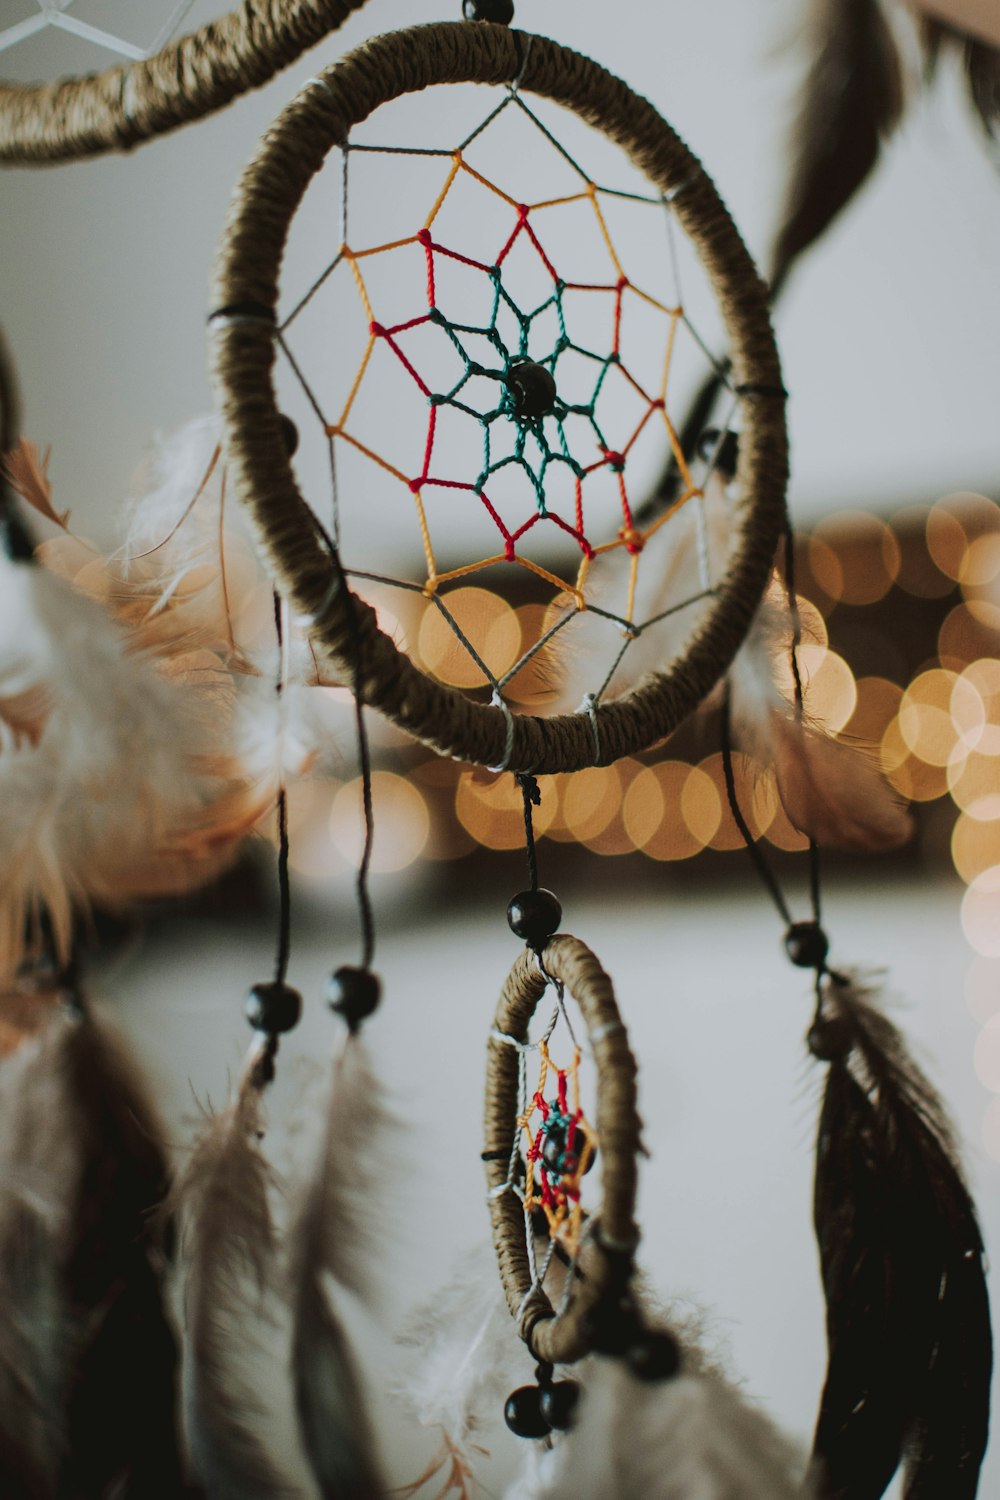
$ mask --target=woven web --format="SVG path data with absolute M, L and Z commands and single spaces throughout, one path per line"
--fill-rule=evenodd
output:
M 715 363 L 681 299 L 671 195 L 634 193 L 599 185 L 512 87 L 496 107 L 454 148 L 373 145 L 348 140 L 341 146 L 341 242 L 336 253 L 284 320 L 277 335 L 302 392 L 322 428 L 333 478 L 333 534 L 341 542 L 337 458 L 345 449 L 399 488 L 399 529 L 409 525 L 421 567 L 408 577 L 390 577 L 344 562 L 351 576 L 420 593 L 440 611 L 500 702 L 506 684 L 574 618 L 586 612 L 609 621 L 611 662 L 586 698 L 590 710 L 606 691 L 625 652 L 650 627 L 709 598 L 713 590 L 703 499 L 713 460 L 690 466 L 670 411 L 676 340 L 683 326 L 708 365 Z M 555 604 L 540 635 L 501 676 L 448 610 L 447 590 L 505 565 L 529 571 Z M 422 222 L 394 239 L 370 245 L 353 242 L 348 184 L 371 155 L 441 159 L 446 174 Z M 350 277 L 363 320 L 365 343 L 343 399 L 324 400 L 292 349 L 291 333 L 320 290 L 336 277 Z M 474 163 L 474 144 L 510 109 L 529 121 L 566 172 L 567 192 L 521 202 Z M 609 224 L 608 203 L 625 199 L 667 219 L 662 271 L 669 293 L 633 282 Z M 678 595 L 645 614 L 639 587 L 643 555 L 654 536 L 688 510 L 694 513 L 685 535 L 692 563 Z M 547 248 L 553 215 L 570 208 L 587 214 L 603 252 L 604 276 L 581 279 Z M 662 453 L 672 454 L 679 481 L 671 504 L 647 515 L 633 491 L 632 460 L 637 444 L 656 433 Z M 381 438 L 394 424 L 397 397 L 386 399 L 386 357 L 426 415 L 419 447 L 402 460 Z M 469 251 L 457 212 L 447 213 L 457 192 L 472 187 L 485 195 L 506 221 L 485 255 Z M 456 563 L 450 507 L 476 507 L 492 541 Z M 658 351 L 654 376 L 635 369 L 628 338 L 640 320 L 655 329 Z M 383 261 L 394 304 L 412 289 L 412 305 L 404 317 L 386 317 L 372 272 Z M 522 381 L 541 372 L 552 392 L 544 411 L 524 407 Z M 619 556 L 613 598 L 590 585 L 601 558 Z M 457 274 L 481 316 L 456 315 L 449 285 Z M 366 425 L 361 413 L 385 400 L 388 423 Z M 526 263 L 543 290 L 530 300 L 521 290 Z
M 87 5 L 79 0 L 37 0 L 37 13 L 0 29 L 0 53 L 47 29 L 59 30 L 101 47 L 128 60 L 141 60 L 153 55 L 168 42 L 192 7 L 195 0 L 174 0 L 173 4 L 162 6 L 166 17 L 150 42 L 144 47 L 86 20 Z

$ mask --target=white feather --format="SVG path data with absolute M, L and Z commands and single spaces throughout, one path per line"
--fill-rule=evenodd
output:
M 592 1359 L 583 1370 L 584 1391 L 574 1429 L 549 1452 L 529 1454 L 525 1473 L 508 1493 L 507 1500 L 606 1500 L 610 1496 L 628 1496 L 630 1500 L 808 1500 L 801 1487 L 805 1463 L 760 1411 L 718 1375 L 703 1373 L 652 1384 L 639 1383 L 617 1360 Z
M 482 1243 L 461 1258 L 450 1281 L 414 1314 L 400 1341 L 412 1351 L 397 1391 L 402 1400 L 422 1425 L 442 1429 L 452 1448 L 472 1467 L 477 1446 L 481 1451 L 484 1438 L 501 1427 L 504 1403 L 512 1390 L 531 1381 L 534 1361 L 519 1337 L 503 1293 L 492 1248 Z
M 217 779 L 197 772 L 195 757 L 216 755 L 218 720 L 195 695 L 167 679 L 150 657 L 133 649 L 129 634 L 94 602 L 42 568 L 0 559 L 0 699 L 33 691 L 41 704 L 36 736 L 0 739 L 0 866 L 5 874 L 0 896 L 0 972 L 11 973 L 23 954 L 26 920 L 47 909 L 61 951 L 67 950 L 73 909 L 177 890 L 214 874 L 220 863 L 218 850 L 206 851 L 201 865 L 194 846 L 184 844 L 219 791 Z

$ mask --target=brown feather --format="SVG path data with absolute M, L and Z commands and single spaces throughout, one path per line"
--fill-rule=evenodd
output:
M 909 840 L 913 830 L 912 819 L 881 774 L 873 758 L 861 748 L 812 728 L 781 708 L 770 709 L 770 742 L 779 798 L 792 825 L 824 847 L 870 852 L 895 848 Z
M 876 164 L 883 142 L 899 124 L 904 108 L 903 75 L 896 43 L 878 0 L 813 0 L 810 26 L 811 64 L 804 84 L 792 136 L 791 166 L 783 211 L 773 253 L 770 278 L 774 296 L 794 262 L 823 233 L 860 188 Z
M 964 64 L 971 99 L 980 121 L 993 142 L 1000 140 L 1000 51 L 983 41 L 968 39 L 964 49 Z
M 15 492 L 38 513 L 65 531 L 70 512 L 57 513 L 52 503 L 52 487 L 47 473 L 52 449 L 41 452 L 33 442 L 22 437 L 14 448 L 4 456 L 2 463 L 3 471 Z
M 323 1500 L 377 1500 L 383 1492 L 371 1431 L 349 1343 L 332 1306 L 326 1283 L 329 1279 L 356 1290 L 365 1289 L 369 1243 L 375 1239 L 376 1220 L 365 1218 L 366 1195 L 358 1192 L 358 1180 L 372 1181 L 365 1157 L 377 1156 L 387 1122 L 379 1083 L 359 1039 L 349 1036 L 337 1061 L 318 1159 L 309 1185 L 295 1215 L 290 1232 L 294 1321 L 292 1353 L 296 1404 L 304 1447 Z
M 4 1461 L 33 1452 L 41 1434 L 47 1472 L 56 1476 L 56 1487 L 32 1491 L 100 1500 L 109 1495 L 167 1500 L 180 1492 L 181 1476 L 175 1421 L 176 1348 L 162 1303 L 162 1261 L 156 1227 L 168 1180 L 159 1126 L 134 1067 L 114 1037 L 86 1014 L 64 1007 L 50 1011 L 48 1025 L 4 1064 L 2 1191 L 0 1195 L 0 1379 Z
M 186 1335 L 184 1387 L 187 1434 L 195 1476 L 213 1500 L 279 1500 L 295 1491 L 272 1458 L 262 1435 L 267 1406 L 248 1373 L 247 1353 L 275 1282 L 275 1239 L 269 1201 L 270 1172 L 258 1145 L 262 1132 L 262 1094 L 273 1073 L 273 1044 L 260 1039 L 253 1047 L 232 1105 L 209 1123 L 178 1186 L 175 1200 L 184 1266 L 184 1314 Z

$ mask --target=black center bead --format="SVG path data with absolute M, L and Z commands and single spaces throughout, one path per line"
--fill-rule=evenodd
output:
M 570 1169 L 565 1159 L 567 1137 L 565 1129 L 556 1127 L 550 1131 L 545 1132 L 541 1155 L 542 1163 L 551 1174 L 560 1174 Z
M 377 1009 L 381 996 L 381 980 L 367 968 L 342 966 L 333 973 L 328 985 L 327 997 L 330 1007 L 343 1017 L 352 1033 L 357 1032 L 362 1022 Z
M 551 1429 L 558 1431 L 568 1431 L 573 1425 L 575 1413 L 580 1397 L 580 1386 L 576 1381 L 564 1380 L 553 1383 L 542 1389 L 540 1400 L 540 1409 L 541 1415 Z
M 804 968 L 823 969 L 829 949 L 829 942 L 822 928 L 814 921 L 792 923 L 785 934 L 784 943 L 787 955 L 793 965 Z
M 666 1331 L 647 1330 L 625 1351 L 625 1361 L 632 1374 L 643 1382 L 652 1383 L 669 1379 L 676 1375 L 680 1366 L 680 1351 L 676 1340 Z
M 274 981 L 254 985 L 248 993 L 245 1008 L 247 1020 L 254 1029 L 270 1036 L 278 1035 L 290 1031 L 299 1021 L 302 1009 L 302 998 L 299 992 L 284 982 Z
M 463 17 L 468 20 L 487 21 L 507 25 L 513 20 L 514 12 L 513 0 L 463 0 Z
M 542 1413 L 541 1404 L 543 1397 L 548 1391 L 544 1391 L 537 1385 L 518 1388 L 507 1397 L 504 1409 L 504 1418 L 507 1426 L 512 1433 L 522 1438 L 537 1439 L 547 1436 L 551 1430 L 550 1425 Z
M 511 899 L 507 911 L 507 919 L 512 931 L 536 951 L 540 951 L 552 935 L 557 931 L 562 919 L 562 909 L 557 897 L 546 888 L 519 892 Z
M 543 366 L 528 360 L 512 363 L 505 376 L 505 384 L 510 396 L 514 414 L 520 420 L 535 420 L 552 412 L 556 398 L 556 386 L 553 374 Z

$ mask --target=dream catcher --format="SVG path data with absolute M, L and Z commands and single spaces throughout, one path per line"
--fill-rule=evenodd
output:
M 7 1356 L 1 1458 L 17 1495 L 154 1493 L 135 1454 L 81 1441 L 102 1368 L 130 1368 L 130 1344 L 104 1338 L 116 1266 L 81 1291 L 91 1252 L 67 1206 L 86 1201 L 96 1155 L 130 1167 L 138 1148 L 125 1131 L 70 1128 L 99 1111 L 50 1054 L 64 1029 L 89 1038 L 107 1094 L 130 1100 L 82 995 L 70 914 L 88 903 L 162 888 L 203 860 L 190 885 L 220 869 L 263 814 L 276 819 L 279 909 L 274 975 L 252 987 L 246 1009 L 254 1037 L 230 1105 L 209 1122 L 170 1196 L 160 1147 L 152 1150 L 123 1228 L 161 1354 L 148 1404 L 170 1494 L 183 1470 L 209 1496 L 378 1495 L 379 1465 L 337 1299 L 360 1286 L 356 1186 L 364 1149 L 388 1129 L 360 1033 L 381 1002 L 367 876 L 376 816 L 365 715 L 372 708 L 437 752 L 515 779 L 523 804 L 528 885 L 509 902 L 508 925 L 523 943 L 488 1034 L 483 1164 L 500 1286 L 485 1311 L 473 1291 L 445 1340 L 425 1338 L 420 1413 L 445 1431 L 441 1456 L 408 1492 L 473 1493 L 481 1402 L 496 1403 L 527 1448 L 520 1499 L 629 1493 L 750 1500 L 801 1494 L 801 1475 L 785 1443 L 654 1307 L 637 1271 L 636 1179 L 642 1147 L 634 1061 L 610 980 L 585 944 L 560 932 L 561 903 L 540 884 L 533 825 L 549 777 L 652 751 L 722 680 L 726 790 L 752 851 L 733 767 L 730 736 L 775 762 L 785 811 L 813 841 L 813 915 L 796 923 L 771 872 L 756 858 L 786 922 L 789 957 L 817 975 L 810 1049 L 831 1068 L 818 1141 L 817 1220 L 829 1308 L 830 1365 L 809 1485 L 818 1496 L 879 1495 L 906 1454 L 911 1494 L 974 1494 L 985 1438 L 990 1349 L 978 1230 L 939 1103 L 862 987 L 828 966 L 814 841 L 878 848 L 906 837 L 907 823 L 870 770 L 806 724 L 797 669 L 798 620 L 771 574 L 786 522 L 784 395 L 763 286 L 708 176 L 655 110 L 596 64 L 548 40 L 513 31 L 491 18 L 419 28 L 376 39 L 313 79 L 272 126 L 236 189 L 213 281 L 209 337 L 223 431 L 202 430 L 203 457 L 175 492 L 166 533 L 131 545 L 127 568 L 77 567 L 70 609 L 97 610 L 78 596 L 83 575 L 100 598 L 108 659 L 136 658 L 146 676 L 127 690 L 160 740 L 178 689 L 177 798 L 158 806 L 133 851 L 111 826 L 76 830 L 74 880 L 58 842 L 8 906 L 5 960 L 21 1018 L 12 1028 L 11 1191 L 0 1248 L 2 1287 L 67 1330 L 53 1364 L 39 1343 Z M 344 1024 L 311 1164 L 280 1215 L 263 1146 L 266 1092 L 304 999 L 291 985 L 288 783 L 313 762 L 289 718 L 292 701 L 332 686 L 350 690 L 363 792 L 358 961 L 335 969 L 327 999 Z M 53 624 L 36 655 L 3 675 L 2 718 L 13 748 L 45 749 L 49 704 L 96 700 Z M 225 556 L 183 540 L 223 534 L 225 496 L 243 505 L 268 566 L 267 646 L 246 647 L 233 631 Z M 441 146 L 376 136 L 368 118 L 434 86 L 473 83 L 496 91 Z M 675 410 L 685 359 L 721 393 L 721 426 L 693 452 Z M 504 660 L 466 597 L 482 581 L 522 593 L 524 629 Z M 165 1201 L 179 1232 L 180 1351 L 162 1295 L 168 1243 L 149 1238 L 149 1207 Z M 238 703 L 266 704 L 275 728 L 254 774 L 231 732 Z M 387 164 L 398 170 L 373 233 L 357 217 L 356 179 Z M 38 463 L 22 447 L 9 475 L 20 494 L 62 526 Z M 56 127 L 88 152 L 142 138 L 135 98 L 113 131 Z M 660 233 L 660 249 L 634 271 L 618 227 L 629 213 Z M 644 503 L 644 445 L 656 439 L 671 451 L 671 486 Z M 550 101 L 591 127 L 600 169 L 565 144 Z M 699 277 L 729 347 L 717 358 L 685 291 Z M 438 627 L 463 663 L 460 688 L 437 672 L 426 639 Z M 56 1149 L 33 1126 L 44 1081 L 58 1095 Z M 311 269 L 292 231 L 321 193 Z M 254 1374 L 271 1364 L 288 1376 L 274 1406 L 260 1402 Z M 49 823 L 56 841 L 68 822 L 55 814 L 91 771 L 71 767 Z M 528 713 L 518 683 L 534 672 L 554 712 Z M 372 530 L 392 538 L 398 573 L 368 560 Z M 62 1170 L 34 1201 L 20 1142 L 37 1140 L 28 1175 Z M 153 129 L 205 111 L 197 85 Z M 44 596 L 34 568 L 12 542 L 9 569 Z M 553 168 L 537 196 L 517 181 L 544 156 Z M 104 75 L 117 101 L 136 90 L 132 69 Z M 530 135 L 528 152 L 494 144 L 513 123 Z M 333 226 L 319 173 L 334 159 Z M 129 762 L 129 744 L 112 744 L 104 775 Z M 85 856 L 96 844 L 108 861 L 103 886 Z M 179 1363 L 184 1421 L 176 1421 L 172 1393 Z M 54 110 L 69 110 L 74 86 L 54 90 Z M 191 589 L 194 556 L 210 585 Z M 419 178 L 434 188 L 414 214 Z M 251 75 L 234 55 L 230 80 Z

